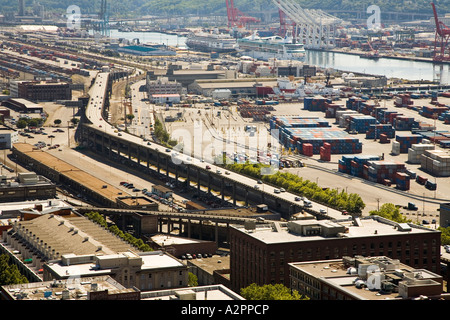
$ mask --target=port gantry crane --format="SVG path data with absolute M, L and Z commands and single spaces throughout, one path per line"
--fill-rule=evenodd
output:
M 227 13 L 228 21 L 228 27 L 232 28 L 235 27 L 242 27 L 250 23 L 258 23 L 261 21 L 255 17 L 247 16 L 242 12 L 238 9 L 234 7 L 234 1 L 232 0 L 226 0 Z
M 299 42 L 304 44 L 306 49 L 327 49 L 335 47 L 335 40 L 337 27 L 342 21 L 338 18 L 331 15 L 321 10 L 309 9 L 304 9 L 297 3 L 291 0 L 272 0 L 275 5 L 292 21 L 292 24 L 296 30 L 293 33 Z
M 450 36 L 450 29 L 443 22 L 439 20 L 436 9 L 434 1 L 431 4 L 433 11 L 436 26 L 434 46 L 434 51 L 433 60 L 438 62 L 443 61 L 450 61 L 450 55 L 449 51 L 447 47 Z

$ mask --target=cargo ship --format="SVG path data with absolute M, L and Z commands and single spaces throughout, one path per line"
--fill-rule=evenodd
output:
M 306 57 L 306 52 L 302 43 L 297 43 L 290 37 L 286 37 L 284 38 L 279 36 L 261 37 L 255 34 L 254 34 L 249 37 L 243 38 L 237 40 L 237 51 L 244 55 L 247 55 L 255 59 L 268 61 L 270 59 L 274 58 L 278 60 L 289 60 L 304 61 Z
M 204 52 L 212 52 L 223 53 L 234 52 L 236 49 L 236 39 L 231 36 L 227 34 L 219 33 L 216 31 L 212 32 L 193 32 L 189 33 L 185 42 L 188 48 Z

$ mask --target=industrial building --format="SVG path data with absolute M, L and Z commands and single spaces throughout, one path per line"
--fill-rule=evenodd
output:
M 3 101 L 1 105 L 13 110 L 24 113 L 39 113 L 39 114 L 43 112 L 43 106 L 41 105 L 25 99 L 19 98 L 10 98 L 5 101 Z
M 147 210 L 157 211 L 159 206 L 156 202 L 149 198 L 144 196 L 122 196 L 124 197 L 119 197 L 116 199 L 118 208 L 130 209 Z
M 135 287 L 141 290 L 165 289 L 184 287 L 188 286 L 188 268 L 182 262 L 167 254 L 161 251 L 139 252 L 140 253 L 130 250 L 111 254 L 94 254 L 81 255 L 69 254 L 63 255 L 59 261 L 53 261 L 44 265 L 44 280 L 48 280 L 52 279 L 61 280 L 77 277 L 84 277 L 98 275 L 108 275 L 127 288 L 131 288 Z
M 187 273 L 187 267 L 173 257 L 160 251 L 142 252 L 88 219 L 78 215 L 69 210 L 56 210 L 50 213 L 29 212 L 22 220 L 13 222 L 9 229 L 3 232 L 2 252 L 17 253 L 21 257 L 14 260 L 18 263 L 23 265 L 18 267 L 26 274 L 28 278 L 41 279 L 45 281 L 54 279 L 61 280 L 75 277 L 102 276 L 109 275 L 127 288 L 134 286 L 142 290 L 148 290 L 154 288 L 173 288 L 186 286 L 188 278 Z
M 212 97 L 219 90 L 229 90 L 231 93 L 231 97 L 235 98 L 246 97 L 257 97 L 257 87 L 264 87 L 268 86 L 272 87 L 276 85 L 277 81 L 272 79 L 248 78 L 249 79 L 229 80 L 196 80 L 190 85 L 188 87 L 189 92 L 192 92 L 196 94 L 202 95 L 206 97 Z
M 162 250 L 176 257 L 180 257 L 188 253 L 193 254 L 213 254 L 218 250 L 218 244 L 214 241 L 210 241 L 202 240 L 191 238 L 176 236 L 164 234 L 158 234 L 150 237 L 149 241 L 149 245 L 155 250 Z
M 181 102 L 181 96 L 178 94 L 151 94 L 153 95 L 149 95 L 149 98 L 152 103 L 159 104 L 177 104 Z
M 412 224 L 399 224 L 377 216 L 366 217 L 335 221 L 310 219 L 285 222 L 278 221 L 264 226 L 231 226 L 230 230 L 231 278 L 231 286 L 234 291 L 254 283 L 259 285 L 280 283 L 290 285 L 288 262 L 296 262 L 337 259 L 347 256 L 361 255 L 366 256 L 384 255 L 416 268 L 422 268 L 438 273 L 440 269 L 440 232 L 435 230 Z
M 139 56 L 175 56 L 176 52 L 175 51 L 167 50 L 166 51 L 165 46 L 158 46 L 138 45 L 130 45 L 126 46 L 119 46 L 113 49 L 121 53 L 134 55 Z
M 241 300 L 245 300 L 243 297 L 232 291 L 220 284 L 210 285 L 205 286 L 191 287 L 167 290 L 157 290 L 145 292 L 141 292 L 141 300 L 168 300 L 175 301 L 173 300 L 186 301 L 201 301 L 216 300 L 225 301 L 234 300 L 238 301 Z
M 289 263 L 290 271 L 290 287 L 313 300 L 398 300 L 421 299 L 450 299 L 450 295 L 443 293 L 443 277 L 425 269 L 416 269 L 402 263 L 398 260 L 384 256 L 366 257 L 362 256 L 346 257 L 339 259 L 321 261 Z
M 22 284 L 8 285 L 0 287 L 0 300 L 23 300 L 27 301 L 40 300 L 97 300 L 140 300 L 140 291 L 136 288 L 126 288 L 109 276 L 95 276 L 91 277 L 85 277 L 76 279 L 60 280 L 53 280 L 41 282 L 35 282 Z
M 52 183 L 49 179 L 34 173 L 18 173 L 17 178 L 13 178 L 7 179 L 7 176 L 0 176 L 0 202 L 21 201 L 39 199 L 50 199 L 56 197 L 56 185 Z
M 162 185 L 152 185 L 152 193 L 162 198 L 168 199 L 168 198 L 172 197 L 173 193 L 174 192 L 170 189 Z
M 450 299 L 448 294 L 443 293 L 443 277 L 425 269 L 415 269 L 396 260 L 384 256 L 370 257 L 356 256 L 354 257 L 344 257 L 340 259 L 324 261 L 290 263 L 291 288 L 307 296 L 313 300 L 398 300 L 421 299 Z
M 175 81 L 169 81 L 167 77 L 158 77 L 154 79 L 155 77 L 153 72 L 147 72 L 146 81 L 146 88 L 149 96 L 156 94 L 177 94 L 181 95 L 187 93 L 185 88 L 179 82 Z
M 21 98 L 33 101 L 35 102 L 40 101 L 47 101 L 68 100 L 72 100 L 72 95 L 71 86 L 68 82 L 45 81 L 12 81 L 10 84 L 11 92 L 11 97 L 16 98 Z
M 18 143 L 19 139 L 18 131 L 8 128 L 9 127 L 0 126 L 0 149 L 11 149 L 14 143 Z
M 167 71 L 165 75 L 169 81 L 176 81 L 180 83 L 185 87 L 189 87 L 189 85 L 193 83 L 197 80 L 206 80 L 229 79 L 234 79 L 235 76 L 234 71 L 222 70 L 214 70 L 210 65 L 206 70 L 202 69 L 182 69 L 182 66 L 178 65 L 169 65 Z

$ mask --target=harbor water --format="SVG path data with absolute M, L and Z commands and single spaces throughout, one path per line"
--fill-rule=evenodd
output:
M 376 60 L 358 57 L 358 55 L 325 51 L 307 50 L 305 63 L 323 68 L 328 68 L 342 71 L 368 74 L 372 75 L 385 76 L 388 78 L 399 78 L 409 80 L 414 80 L 437 81 L 444 85 L 450 84 L 450 66 L 443 64 L 435 64 L 428 62 L 384 58 L 380 58 Z M 141 44 L 152 43 L 168 45 L 182 49 L 186 48 L 185 41 L 186 37 L 177 35 L 154 32 L 123 32 L 113 29 L 110 32 L 111 38 L 124 38 L 131 41 L 137 38 Z

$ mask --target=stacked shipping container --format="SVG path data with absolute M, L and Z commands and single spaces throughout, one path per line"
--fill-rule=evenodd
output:
M 417 144 L 421 142 L 423 138 L 423 136 L 418 134 L 397 134 L 396 137 L 396 141 L 400 144 L 399 151 L 401 153 L 408 153 L 408 149 L 413 145 L 411 144 Z
M 425 150 L 432 150 L 436 147 L 432 144 L 413 144 L 408 150 L 408 162 L 412 164 L 420 164 L 421 160 L 420 156 L 424 153 Z
M 399 172 L 405 172 L 406 168 L 404 163 L 384 161 L 371 161 L 367 164 L 369 164 L 369 171 L 368 176 L 370 181 L 376 182 L 384 184 L 389 185 L 395 180 L 395 175 Z
M 406 173 L 402 172 L 397 172 L 395 176 L 395 181 L 397 188 L 401 190 L 406 191 L 410 189 L 410 181 L 411 177 Z
M 369 125 L 369 127 L 367 131 L 366 132 L 366 138 L 369 139 L 379 139 L 381 134 L 385 134 L 387 138 L 391 138 L 390 139 L 395 137 L 395 130 L 392 126 L 391 124 L 376 124 L 374 125 Z
M 436 176 L 445 177 L 450 176 L 450 153 L 440 150 L 425 150 L 421 156 L 420 155 L 421 161 L 421 168 L 426 171 Z

